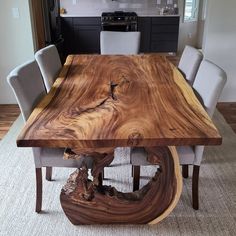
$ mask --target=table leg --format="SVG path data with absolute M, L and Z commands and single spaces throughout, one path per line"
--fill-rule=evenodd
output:
M 94 156 L 94 166 L 92 171 L 93 181 L 88 179 L 88 171 L 86 165 L 72 173 L 66 184 L 62 189 L 60 197 L 62 207 L 66 215 L 72 223 L 76 225 L 81 224 L 143 224 L 147 223 L 152 224 L 156 224 L 170 214 L 176 205 L 180 197 L 182 189 L 182 180 L 177 153 L 174 147 L 154 147 L 147 148 L 149 161 L 160 166 L 157 170 L 153 178 L 141 189 L 137 191 L 129 193 L 123 193 L 118 191 L 113 187 L 99 184 L 98 177 L 104 167 L 113 160 L 113 154 L 99 155 Z

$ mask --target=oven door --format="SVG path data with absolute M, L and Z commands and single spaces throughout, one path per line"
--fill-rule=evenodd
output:
M 129 23 L 125 22 L 121 22 L 113 23 L 115 22 L 110 23 L 109 22 L 105 23 L 102 23 L 102 30 L 105 31 L 118 31 L 123 32 L 130 31 L 134 31 Z

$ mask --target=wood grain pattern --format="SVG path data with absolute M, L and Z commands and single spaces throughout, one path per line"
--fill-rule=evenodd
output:
M 224 117 L 226 121 L 231 127 L 234 131 L 236 134 L 236 102 L 220 102 L 222 103 L 218 103 L 217 108 L 221 113 Z
M 3 138 L 10 128 L 14 122 L 20 114 L 20 110 L 18 105 L 14 104 L 0 104 L 0 140 Z
M 132 193 L 124 193 L 117 191 L 113 186 L 104 186 L 99 184 L 98 177 L 99 172 L 108 164 L 106 160 L 112 160 L 112 155 L 107 155 L 99 157 L 95 157 L 96 161 L 92 173 L 94 178 L 93 181 L 89 180 L 86 167 L 82 167 L 71 175 L 66 184 L 62 189 L 60 198 L 62 207 L 66 215 L 72 223 L 76 225 L 81 224 L 130 224 L 134 223 L 139 224 L 143 224 L 147 223 L 151 224 L 155 224 L 166 217 L 171 212 L 178 202 L 182 189 L 182 180 L 179 167 L 178 157 L 175 148 L 159 147 L 146 148 L 150 156 L 155 156 L 155 158 L 150 158 L 150 160 L 155 160 L 160 166 L 151 181 L 141 189 Z
M 221 144 L 222 140 L 211 120 L 196 98 L 191 88 L 185 81 L 177 69 L 164 56 L 152 55 L 122 56 L 81 55 L 69 56 L 61 74 L 54 84 L 52 90 L 38 106 L 27 122 L 17 141 L 18 146 L 37 146 L 83 148 L 115 147 L 119 146 L 194 145 L 216 145 Z

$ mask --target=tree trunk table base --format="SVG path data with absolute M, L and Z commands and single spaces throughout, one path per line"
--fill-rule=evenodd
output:
M 113 153 L 94 154 L 94 165 L 92 171 L 93 181 L 88 179 L 88 171 L 85 165 L 71 174 L 66 184 L 62 189 L 60 197 L 61 204 L 64 211 L 69 220 L 75 225 L 86 224 L 156 224 L 170 214 L 175 207 L 180 197 L 182 190 L 182 178 L 179 165 L 178 156 L 175 147 L 152 147 L 146 149 L 148 153 L 148 159 L 151 163 L 160 165 L 153 177 L 144 187 L 137 191 L 129 193 L 124 193 L 117 191 L 114 187 L 102 185 L 101 181 L 99 181 L 99 175 L 105 166 L 109 165 L 114 158 Z

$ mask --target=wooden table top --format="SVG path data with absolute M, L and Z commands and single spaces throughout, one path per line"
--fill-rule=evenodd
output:
M 135 56 L 99 55 L 72 55 L 68 57 L 59 77 L 55 82 L 51 90 L 37 106 L 19 136 L 17 142 L 17 146 L 32 147 L 56 147 L 89 148 L 129 146 L 196 145 L 220 145 L 222 140 L 215 126 L 195 96 L 191 87 L 187 84 L 179 71 L 165 57 L 153 54 Z

